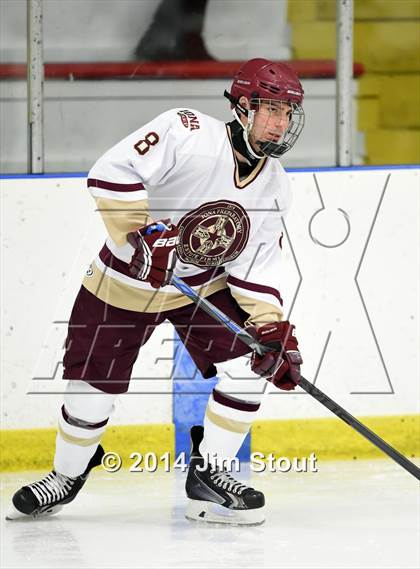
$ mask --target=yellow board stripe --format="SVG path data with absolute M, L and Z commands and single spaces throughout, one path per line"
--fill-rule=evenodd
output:
M 0 431 L 0 471 L 39 470 L 51 470 L 52 468 L 57 429 L 50 428 L 48 429 L 32 429 L 4 430 Z M 129 467 L 134 465 L 135 459 L 129 457 L 131 453 L 155 453 L 158 458 L 165 453 L 170 453 L 171 463 L 175 452 L 174 424 L 147 424 L 145 425 L 109 426 L 103 436 L 102 443 L 106 451 L 112 451 L 121 455 L 123 467 Z M 158 465 L 163 465 L 163 461 L 158 461 Z
M 271 452 L 277 457 L 284 456 L 289 457 L 309 457 L 312 452 L 319 459 L 327 460 L 373 458 L 382 458 L 387 457 L 384 453 L 349 426 L 339 419 L 331 418 L 321 419 L 308 419 L 257 421 L 253 423 L 251 438 L 251 452 L 260 452 L 267 456 Z M 360 417 L 360 421 L 404 455 L 408 457 L 420 456 L 420 415 L 401 415 L 397 416 Z
M 382 458 L 386 456 L 358 433 L 337 418 L 321 419 L 273 420 L 254 422 L 251 434 L 251 452 L 261 452 L 265 455 L 272 453 L 277 457 L 309 457 L 312 452 L 321 460 L 353 459 L 358 458 Z M 38 470 L 50 470 L 52 466 L 56 433 L 55 429 L 0 430 L 0 471 Z M 103 438 L 103 444 L 106 451 L 111 451 L 119 453 L 124 467 L 133 466 L 134 459 L 129 458 L 130 453 L 155 453 L 158 458 L 169 451 L 172 463 L 175 451 L 175 436 L 173 424 L 151 424 L 147 425 L 109 426 Z M 404 415 L 400 416 L 365 417 L 359 420 L 407 457 L 420 456 L 420 415 Z

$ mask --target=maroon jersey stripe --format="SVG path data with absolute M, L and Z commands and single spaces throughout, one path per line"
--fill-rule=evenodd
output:
M 105 244 L 99 253 L 99 256 L 102 262 L 107 266 L 117 271 L 118 272 L 134 279 L 129 270 L 129 264 L 115 257 L 109 249 L 106 244 Z
M 261 293 L 270 294 L 276 297 L 279 301 L 281 305 L 283 305 L 283 301 L 278 290 L 268 286 L 248 282 L 237 278 L 230 275 L 227 279 L 227 282 L 239 287 L 245 289 L 252 291 Z
M 131 192 L 145 189 L 144 185 L 141 183 L 124 184 L 120 184 L 92 178 L 88 178 L 87 183 L 87 187 L 95 187 L 114 191 L 127 192 Z
M 255 412 L 259 409 L 260 405 L 259 403 L 252 403 L 239 400 L 225 395 L 213 388 L 213 399 L 218 403 L 234 409 L 239 410 L 251 412 Z

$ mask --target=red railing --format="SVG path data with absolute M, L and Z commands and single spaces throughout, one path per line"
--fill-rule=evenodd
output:
M 45 63 L 45 79 L 131 79 L 135 78 L 156 79 L 206 79 L 231 78 L 240 66 L 242 61 L 177 61 L 143 62 L 139 61 L 111 62 Z M 302 79 L 315 78 L 335 78 L 336 64 L 334 60 L 291 60 L 285 62 L 293 68 Z M 26 79 L 26 64 L 5 63 L 0 65 L 0 79 Z M 354 78 L 362 75 L 364 71 L 363 65 L 359 63 L 354 63 L 353 68 Z

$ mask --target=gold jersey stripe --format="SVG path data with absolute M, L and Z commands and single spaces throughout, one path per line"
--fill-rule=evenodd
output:
M 92 276 L 86 276 L 83 281 L 83 286 L 102 301 L 115 307 L 139 312 L 152 313 L 176 309 L 192 303 L 191 300 L 181 293 L 166 293 L 160 290 L 152 291 L 136 288 L 107 275 L 106 272 L 102 272 L 95 263 L 92 263 Z M 223 277 L 211 283 L 202 285 L 199 291 L 200 296 L 205 297 L 221 290 L 227 288 L 226 279 L 227 278 Z
M 239 433 L 243 434 L 248 432 L 251 426 L 251 423 L 242 422 L 226 418 L 214 412 L 207 406 L 206 413 L 207 418 L 213 423 L 218 426 L 222 428 L 231 432 Z
M 124 246 L 127 242 L 126 237 L 128 233 L 136 230 L 141 227 L 147 225 L 153 221 L 149 213 L 148 200 L 142 200 L 126 202 L 104 198 L 95 197 L 97 208 L 101 215 L 109 234 L 117 246 Z
M 231 289 L 231 293 L 243 310 L 249 314 L 249 317 L 244 326 L 252 325 L 261 326 L 267 323 L 283 321 L 284 313 L 279 308 L 272 304 L 246 296 Z

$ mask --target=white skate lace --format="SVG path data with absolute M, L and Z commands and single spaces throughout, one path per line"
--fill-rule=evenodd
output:
M 47 505 L 65 498 L 75 483 L 75 479 L 74 479 L 53 471 L 46 476 L 46 477 L 39 481 L 29 485 L 29 487 L 35 495 L 41 507 L 42 506 Z
M 210 479 L 213 480 L 216 485 L 232 493 L 240 495 L 244 490 L 248 488 L 246 485 L 236 479 L 226 472 L 222 471 L 213 471 L 213 474 L 211 474 Z

